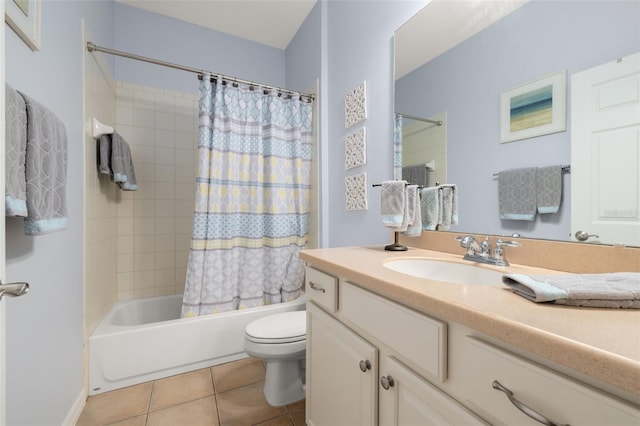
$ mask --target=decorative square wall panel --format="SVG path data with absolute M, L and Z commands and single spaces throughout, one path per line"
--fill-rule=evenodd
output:
M 345 177 L 346 195 L 346 203 L 347 211 L 360 210 L 367 210 L 367 172 Z
M 366 135 L 365 128 L 363 127 L 345 137 L 345 170 L 347 170 L 366 164 Z
M 366 119 L 367 118 L 366 101 L 366 81 L 363 81 L 359 86 L 354 89 L 345 96 L 345 128 L 349 128 L 354 125 Z

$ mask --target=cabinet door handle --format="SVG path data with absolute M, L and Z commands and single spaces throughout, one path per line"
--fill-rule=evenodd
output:
M 549 426 L 570 426 L 568 425 L 563 425 L 559 423 L 555 422 L 523 403 L 516 399 L 512 391 L 501 384 L 495 379 L 492 383 L 493 388 L 502 392 L 506 394 L 511 403 L 522 412 L 533 419 L 542 424 Z
M 392 376 L 388 375 L 389 376 L 382 376 L 380 381 L 382 386 L 386 391 L 395 385 L 395 382 Z
M 326 291 L 324 288 L 318 285 L 313 282 L 309 281 L 309 284 L 312 289 L 316 291 L 321 291 L 319 292 L 325 293 Z
M 359 367 L 362 372 L 366 372 L 366 371 L 371 369 L 371 364 L 369 360 L 361 360 L 359 363 Z

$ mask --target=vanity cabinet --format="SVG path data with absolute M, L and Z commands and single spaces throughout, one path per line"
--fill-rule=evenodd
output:
M 348 282 L 337 282 L 334 277 L 312 268 L 307 268 L 306 282 L 307 306 L 307 334 L 306 421 L 309 426 L 372 425 L 382 424 L 405 425 L 484 424 L 481 420 L 426 380 L 423 375 L 437 381 L 443 381 L 446 376 L 446 324 L 379 297 Z
M 308 426 L 373 425 L 477 425 L 481 424 L 510 425 L 568 424 L 573 425 L 640 425 L 640 408 L 580 381 L 526 358 L 524 353 L 516 354 L 504 345 L 460 324 L 431 317 L 410 309 L 353 284 L 308 266 L 305 287 L 307 298 L 307 345 L 306 418 Z

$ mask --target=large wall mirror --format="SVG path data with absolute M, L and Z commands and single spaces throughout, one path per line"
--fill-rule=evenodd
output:
M 432 160 L 433 170 L 428 170 L 426 185 L 433 186 L 436 182 L 457 184 L 459 223 L 449 229 L 454 232 L 505 235 L 519 234 L 526 238 L 577 241 L 571 220 L 575 213 L 584 212 L 602 225 L 611 222 L 624 223 L 624 237 L 601 230 L 583 229 L 590 234 L 602 234 L 587 239 L 588 243 L 640 245 L 640 71 L 630 71 L 606 93 L 578 87 L 575 78 L 603 65 L 624 63 L 636 68 L 640 63 L 640 1 L 503 0 L 499 1 L 432 0 L 395 33 L 395 118 L 404 116 L 400 140 L 412 138 L 406 145 L 411 154 L 406 156 L 401 166 L 428 165 Z M 568 166 L 561 178 L 562 199 L 557 213 L 535 214 L 534 220 L 500 219 L 497 175 L 510 169 L 541 168 L 548 166 Z M 509 141 L 501 141 L 501 95 L 509 94 L 512 108 L 520 87 L 527 98 L 535 94 L 553 93 L 553 115 L 559 110 L 561 97 L 566 97 L 564 126 L 542 134 L 528 134 Z M 608 114 L 615 119 L 625 114 L 633 120 L 614 132 L 603 132 L 607 143 L 576 145 L 577 124 L 586 120 L 575 118 L 578 109 L 571 104 L 582 93 L 600 93 L 597 102 L 610 105 Z M 592 202 L 581 205 L 576 204 L 579 193 L 586 187 Z M 589 168 L 578 167 L 577 160 L 584 153 L 588 153 Z M 394 175 L 398 177 L 399 164 L 394 164 Z M 584 140 L 596 138 L 589 133 Z M 556 80 L 547 83 L 548 75 Z M 421 143 L 427 151 L 420 152 Z M 592 117 L 586 123 L 598 121 Z

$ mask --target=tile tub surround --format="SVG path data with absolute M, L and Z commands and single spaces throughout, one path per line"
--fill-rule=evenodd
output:
M 638 333 L 640 310 L 576 308 L 550 304 L 536 304 L 512 293 L 501 286 L 459 285 L 417 278 L 387 269 L 382 265 L 386 260 L 411 257 L 428 257 L 464 263 L 462 255 L 412 248 L 405 252 L 386 252 L 382 246 L 303 250 L 300 257 L 309 265 L 354 283 L 377 294 L 423 313 L 448 321 L 454 321 L 508 345 L 516 351 L 525 352 L 558 370 L 571 370 L 578 373 L 581 379 L 638 404 L 640 400 L 640 340 Z M 499 269 L 507 273 L 554 273 L 541 268 L 513 264 L 509 267 Z

